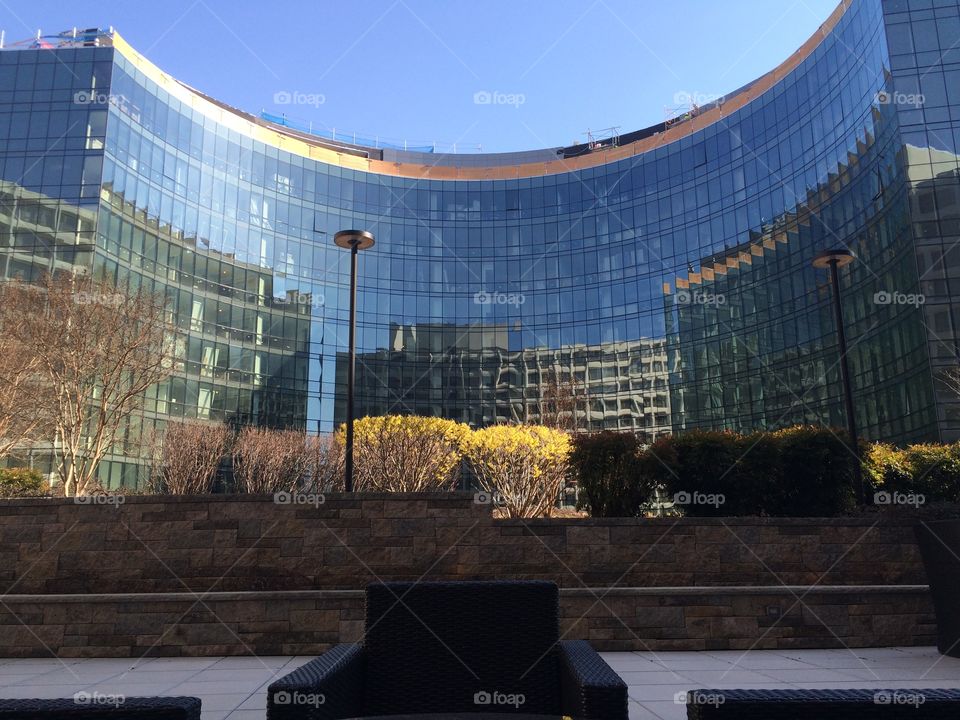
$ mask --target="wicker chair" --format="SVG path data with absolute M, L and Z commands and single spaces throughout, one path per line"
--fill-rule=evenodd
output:
M 0 720 L 201 720 L 201 700 L 194 697 L 125 697 L 122 703 L 113 704 L 83 703 L 74 698 L 64 699 L 0 699 Z
M 826 718 L 833 720 L 858 720 L 879 719 L 944 720 L 960 718 L 960 690 L 912 689 L 748 690 L 699 689 L 690 691 L 686 694 L 688 720 L 721 720 L 729 717 L 738 720 L 819 720 Z
M 545 582 L 494 582 L 434 582 L 373 584 L 366 589 L 366 630 L 363 643 L 338 645 L 268 687 L 267 720 L 320 720 L 397 714 L 478 713 L 566 715 L 584 719 L 627 720 L 627 686 L 585 641 L 559 641 L 558 586 Z

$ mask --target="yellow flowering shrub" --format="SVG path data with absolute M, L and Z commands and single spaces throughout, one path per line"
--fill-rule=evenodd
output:
M 569 460 L 572 446 L 569 435 L 562 431 L 542 426 L 516 425 L 496 425 L 472 432 L 468 440 L 466 456 L 481 486 L 486 492 L 496 496 L 502 509 L 508 517 L 535 517 L 549 515 L 562 491 L 569 472 Z
M 876 487 L 883 487 L 887 489 L 898 489 L 908 482 L 912 474 L 906 455 L 906 451 L 886 443 L 871 443 L 864 459 L 863 467 L 865 476 L 870 479 L 872 485 Z
M 357 491 L 378 491 L 411 492 L 454 489 L 459 478 L 460 464 L 470 432 L 468 425 L 436 417 L 389 415 L 363 418 L 356 421 L 354 427 L 354 482 Z M 341 426 L 335 434 L 339 447 L 345 446 L 345 426 Z

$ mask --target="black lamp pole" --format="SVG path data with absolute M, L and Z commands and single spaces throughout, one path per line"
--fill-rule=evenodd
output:
M 852 451 L 856 459 L 855 468 L 855 480 L 857 485 L 858 499 L 860 503 L 865 503 L 863 477 L 859 451 L 859 446 L 854 407 L 853 393 L 848 364 L 845 331 L 838 269 L 852 263 L 855 258 L 850 249 L 838 248 L 819 253 L 813 260 L 813 266 L 819 269 L 830 268 L 834 314 L 840 354 L 840 368 L 843 387 L 848 433 Z
M 350 316 L 349 323 L 349 357 L 347 371 L 347 409 L 344 492 L 352 492 L 354 488 L 353 476 L 354 406 L 356 345 L 355 340 L 356 318 L 356 303 L 358 251 L 368 249 L 375 244 L 374 235 L 368 231 L 354 230 L 346 230 L 335 233 L 334 243 L 339 247 L 350 250 L 351 256 Z

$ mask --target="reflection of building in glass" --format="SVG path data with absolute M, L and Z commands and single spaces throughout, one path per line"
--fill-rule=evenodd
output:
M 669 403 L 665 343 L 652 340 L 509 351 L 507 325 L 486 325 L 466 328 L 446 325 L 392 326 L 389 348 L 358 355 L 356 369 L 358 416 L 394 413 L 441 416 L 480 426 L 498 422 L 545 422 L 587 430 L 614 429 L 639 431 L 651 438 L 670 431 Z M 345 382 L 346 352 L 338 355 L 338 382 Z M 345 400 L 336 406 L 335 419 L 339 423 L 345 415 Z
M 908 144 L 904 149 L 910 180 L 910 215 L 913 225 L 923 303 L 921 309 L 935 381 L 941 384 L 944 374 L 960 367 L 960 234 L 960 163 L 956 154 L 933 148 L 918 148 Z M 960 396 L 946 387 L 940 387 L 937 397 L 937 410 L 941 427 L 946 428 L 949 438 L 960 437 Z M 938 136 L 933 134 L 934 142 L 938 142 Z
M 779 67 L 716 103 L 657 126 L 582 146 L 500 154 L 457 155 L 343 143 L 233 109 L 172 79 L 113 33 L 87 33 L 0 54 L 0 272 L 30 278 L 54 266 L 72 266 L 148 284 L 168 294 L 187 337 L 177 375 L 150 397 L 145 419 L 128 430 L 131 441 L 171 415 L 331 430 L 341 414 L 344 386 L 338 359 L 346 349 L 349 259 L 331 244 L 334 232 L 348 227 L 372 230 L 378 243 L 361 261 L 358 325 L 361 409 L 439 413 L 478 424 L 538 417 L 548 376 L 582 373 L 590 403 L 588 427 L 636 428 L 652 434 L 695 427 L 769 428 L 801 420 L 841 424 L 842 413 L 827 279 L 810 268 L 811 257 L 829 245 L 849 245 L 860 258 L 843 280 L 858 418 L 865 437 L 898 441 L 958 437 L 960 402 L 933 388 L 934 372 L 957 364 L 957 160 L 960 131 L 958 2 L 855 0 L 842 3 L 813 37 Z M 724 304 L 677 303 L 678 290 L 724 295 Z M 926 304 L 876 303 L 876 293 L 912 295 L 920 289 Z M 120 456 L 103 470 L 113 483 L 124 470 Z
M 669 345 L 678 365 L 671 383 L 674 429 L 721 428 L 744 430 L 823 421 L 823 405 L 830 407 L 829 423 L 843 426 L 839 367 L 832 332 L 834 325 L 828 276 L 808 266 L 797 266 L 796 257 L 808 257 L 806 249 L 837 245 L 835 231 L 846 202 L 859 210 L 859 224 L 843 242 L 856 252 L 859 262 L 853 267 L 845 320 L 858 330 L 858 342 L 848 349 L 854 384 L 871 390 L 857 397 L 858 423 L 880 437 L 923 437 L 936 423 L 924 328 L 918 303 L 905 302 L 919 293 L 913 242 L 905 219 L 908 215 L 906 184 L 895 158 L 873 156 L 888 145 L 886 136 L 891 134 L 892 113 L 876 110 L 873 116 L 875 135 L 866 133 L 846 162 L 840 164 L 817 189 L 808 189 L 803 202 L 775 218 L 745 243 L 701 259 L 696 267 L 664 285 Z

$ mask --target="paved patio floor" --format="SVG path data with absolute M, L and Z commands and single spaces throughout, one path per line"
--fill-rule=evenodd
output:
M 942 657 L 930 646 L 874 649 L 837 650 L 682 652 L 651 653 L 645 652 L 603 653 L 605 658 L 630 686 L 631 719 L 679 720 L 686 717 L 684 706 L 675 702 L 676 695 L 692 688 L 960 688 L 960 659 Z M 79 692 L 100 693 L 107 695 L 187 695 L 202 698 L 203 720 L 264 720 L 267 685 L 276 677 L 284 675 L 311 658 L 303 657 L 215 657 L 207 658 L 103 659 L 0 659 L 0 698 L 41 698 L 70 697 Z

